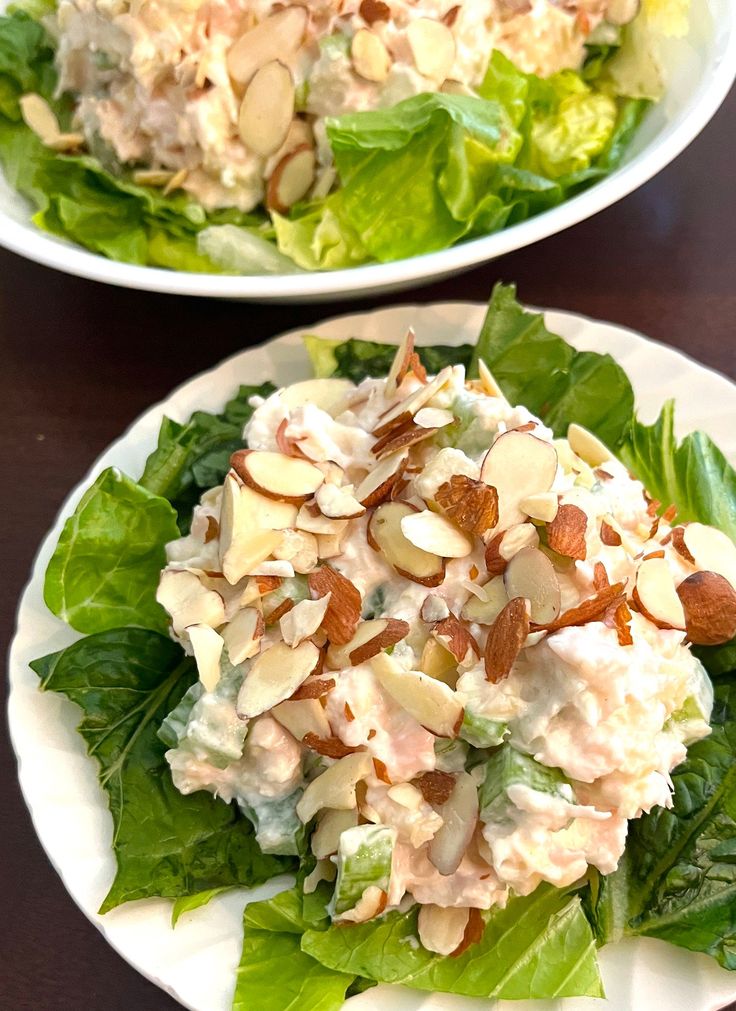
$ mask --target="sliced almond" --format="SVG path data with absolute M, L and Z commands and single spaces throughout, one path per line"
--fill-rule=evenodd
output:
M 319 559 L 319 551 L 317 539 L 314 534 L 300 530 L 286 530 L 281 532 L 281 538 L 278 544 L 273 550 L 274 559 L 289 563 L 292 568 L 292 573 L 307 574 L 315 568 Z
M 598 438 L 585 428 L 572 422 L 568 428 L 567 437 L 570 447 L 576 455 L 591 467 L 595 468 L 612 459 L 613 455 L 610 451 Z
M 199 678 L 206 691 L 214 691 L 220 679 L 220 661 L 224 643 L 223 638 L 213 629 L 206 624 L 189 625 L 186 630 L 190 640 L 198 670 Z
M 318 552 L 320 561 L 328 560 L 340 556 L 342 552 L 342 542 L 344 534 L 316 534 L 318 545 Z
M 438 488 L 435 497 L 435 501 L 448 517 L 462 530 L 470 534 L 481 535 L 493 528 L 498 520 L 498 496 L 495 488 L 481 481 L 477 481 L 465 475 L 456 474 Z
M 443 682 L 451 688 L 455 688 L 459 675 L 458 662 L 450 651 L 443 645 L 441 641 L 433 636 L 430 636 L 425 643 L 422 652 L 419 663 L 419 669 L 430 677 Z
M 557 454 L 554 446 L 527 432 L 512 430 L 498 437 L 487 453 L 481 468 L 481 479 L 487 484 L 496 488 L 499 500 L 499 528 L 505 528 L 524 521 L 527 517 L 520 507 L 521 501 L 532 495 L 549 491 L 555 479 L 557 468 Z
M 603 589 L 611 585 L 605 565 L 601 562 L 597 561 L 594 566 L 593 580 L 593 584 L 596 591 Z
M 351 519 L 359 517 L 365 513 L 366 507 L 354 496 L 351 485 L 342 487 L 329 483 L 325 483 L 317 490 L 315 501 L 322 514 L 332 519 Z
M 601 521 L 600 534 L 601 543 L 607 546 L 620 546 L 622 543 L 622 539 L 620 533 L 605 519 Z
M 470 632 L 454 614 L 450 613 L 447 617 L 437 622 L 432 629 L 432 634 L 452 655 L 457 663 L 462 666 L 470 666 L 476 658 L 480 656 L 480 650 L 474 638 Z
M 443 956 L 448 956 L 462 943 L 469 916 L 469 909 L 458 907 L 444 907 L 432 904 L 420 904 L 417 924 L 420 943 L 425 949 Z
M 260 644 L 265 628 L 262 614 L 256 607 L 245 607 L 238 611 L 234 617 L 225 627 L 222 634 L 230 662 L 234 665 L 238 665 L 256 655 L 260 648 Z
M 351 754 L 355 753 L 361 750 L 360 748 L 347 745 L 339 738 L 331 735 L 323 737 L 311 732 L 303 737 L 302 742 L 306 747 L 323 756 L 335 759 L 339 759 Z
M 527 600 L 518 596 L 510 600 L 497 617 L 489 630 L 484 653 L 486 680 L 496 684 L 507 677 L 523 646 L 530 629 Z
M 310 404 L 315 406 L 324 411 L 334 418 L 343 412 L 347 408 L 349 394 L 354 388 L 353 383 L 346 379 L 334 377 L 324 377 L 311 379 L 291 384 L 283 389 L 280 394 L 282 402 L 291 410 Z
M 330 593 L 317 600 L 302 600 L 280 618 L 280 629 L 283 640 L 290 646 L 294 647 L 314 634 L 322 624 L 331 599 L 331 594 Z
M 369 885 L 364 891 L 361 897 L 352 909 L 342 913 L 336 923 L 340 924 L 363 923 L 379 916 L 386 908 L 388 898 L 387 893 L 375 885 Z
M 314 149 L 311 144 L 303 144 L 287 153 L 278 163 L 269 179 L 266 191 L 266 206 L 277 213 L 284 214 L 307 195 L 315 179 L 317 161 Z
M 307 461 L 287 456 L 281 453 L 265 451 L 239 450 L 231 458 L 231 465 L 238 475 L 244 482 L 262 495 L 280 501 L 299 505 L 316 492 L 324 480 L 324 476 L 318 468 Z
M 467 621 L 471 621 L 484 625 L 492 624 L 509 601 L 503 576 L 499 575 L 494 577 L 481 587 L 482 595 L 478 596 L 472 595 L 464 605 L 460 616 Z
M 283 642 L 277 643 L 260 653 L 246 674 L 237 699 L 237 712 L 241 717 L 252 718 L 262 714 L 290 697 L 316 667 L 320 657 L 318 648 L 312 642 L 306 641 L 293 649 Z
M 561 555 L 579 560 L 585 560 L 587 551 L 586 546 L 587 516 L 585 512 L 579 507 L 573 504 L 563 504 L 559 506 L 555 518 L 547 526 L 547 543 L 551 549 Z
M 694 522 L 682 527 L 674 527 L 672 533 L 672 543 L 676 550 L 687 560 L 702 570 L 716 573 L 724 577 L 732 586 L 736 588 L 736 546 L 726 534 L 713 527 Z
M 346 531 L 348 524 L 346 520 L 334 520 L 324 516 L 314 503 L 305 503 L 300 508 L 293 525 L 301 530 L 319 535 L 342 536 Z
M 666 560 L 659 556 L 642 561 L 636 575 L 636 582 L 633 592 L 633 598 L 640 611 L 658 627 L 685 630 L 686 624 L 685 613 L 675 588 L 674 576 Z
M 430 624 L 434 624 L 450 616 L 449 607 L 443 598 L 435 594 L 428 594 L 423 601 L 420 611 L 420 615 L 422 620 Z
M 329 808 L 340 810 L 352 810 L 357 807 L 356 784 L 370 774 L 373 768 L 370 754 L 365 751 L 346 756 L 327 769 L 309 784 L 297 805 L 296 812 L 301 821 L 306 824 L 322 809 Z
M 529 547 L 537 547 L 539 543 L 539 536 L 534 526 L 529 523 L 516 524 L 493 536 L 486 546 L 485 561 L 488 572 L 493 576 L 501 575 L 505 570 L 508 563 L 515 554 Z
M 195 573 L 182 570 L 165 569 L 161 575 L 156 594 L 156 601 L 163 606 L 172 619 L 172 627 L 175 634 L 182 635 L 187 625 L 204 624 L 214 628 L 223 624 L 226 619 L 224 602 L 219 593 L 204 586 Z
M 451 953 L 450 957 L 457 958 L 461 956 L 471 946 L 478 943 L 482 940 L 485 929 L 485 922 L 481 910 L 474 907 L 468 908 L 468 919 L 463 938 L 459 946 Z
M 422 428 L 411 421 L 402 427 L 391 431 L 375 443 L 371 450 L 379 460 L 414 446 L 433 437 L 438 429 L 430 428 Z
M 239 112 L 238 129 L 242 141 L 249 150 L 261 157 L 268 157 L 281 147 L 287 135 L 294 115 L 295 89 L 290 69 L 278 60 L 272 60 L 258 69 L 247 87 Z M 287 154 L 281 164 L 292 156 Z
M 389 6 L 382 0 L 361 0 L 359 11 L 361 17 L 370 25 L 382 21 L 388 22 L 391 17 L 391 11 Z
M 509 562 L 503 577 L 507 594 L 510 599 L 521 597 L 527 599 L 530 605 L 530 617 L 533 622 L 543 624 L 551 622 L 559 615 L 561 607 L 561 593 L 559 579 L 549 558 L 536 548 L 526 548 L 516 554 Z
M 259 576 L 286 578 L 292 578 L 296 575 L 292 562 L 286 559 L 270 559 L 260 563 L 251 570 L 252 574 Z M 278 550 L 282 542 L 283 532 L 279 539 L 277 546 L 274 551 Z
M 736 591 L 730 582 L 723 576 L 716 572 L 695 572 L 677 586 L 677 594 L 684 610 L 688 638 L 694 643 L 701 645 L 717 645 L 728 642 L 736 635 Z
M 434 806 L 440 806 L 448 800 L 455 786 L 456 777 L 449 773 L 435 770 L 422 773 L 414 782 L 426 802 Z
M 615 607 L 613 615 L 613 623 L 617 633 L 618 641 L 620 646 L 627 646 L 633 644 L 633 639 L 630 622 L 632 617 L 631 612 L 626 604 L 623 600 Z
M 472 552 L 474 545 L 472 539 L 444 516 L 429 510 L 408 513 L 400 522 L 402 533 L 414 546 L 426 552 L 433 553 L 443 558 L 456 558 L 465 557 Z
M 146 170 L 135 170 L 132 174 L 133 182 L 140 186 L 161 187 L 165 187 L 173 179 L 175 172 L 168 170 L 156 170 L 148 169 Z
M 356 73 L 365 80 L 378 83 L 384 82 L 388 76 L 392 64 L 392 60 L 388 50 L 379 36 L 369 29 L 361 28 L 354 35 L 351 46 L 351 55 L 353 67 Z
M 27 93 L 19 99 L 20 112 L 25 123 L 29 128 L 47 147 L 60 136 L 60 129 L 57 117 L 46 100 L 36 93 Z
M 284 701 L 272 709 L 270 713 L 296 740 L 301 742 L 305 736 L 311 733 L 319 737 L 330 737 L 331 730 L 325 711 L 318 698 L 307 698 L 305 699 Z
M 319 820 L 310 842 L 312 851 L 317 859 L 324 859 L 337 853 L 340 837 L 343 832 L 357 825 L 359 817 L 357 809 L 345 810 L 327 809 L 322 815 Z
M 398 346 L 385 381 L 384 390 L 384 395 L 387 400 L 395 396 L 397 388 L 407 373 L 410 361 L 414 350 L 415 334 L 411 326 Z
M 602 621 L 609 609 L 620 604 L 624 599 L 625 583 L 619 582 L 600 590 L 574 607 L 562 613 L 552 622 L 548 624 L 532 624 L 531 628 L 532 632 L 544 630 L 551 633 L 567 627 L 579 626 L 596 621 Z
M 353 665 L 350 657 L 353 652 L 358 650 L 366 644 L 379 637 L 385 630 L 388 619 L 378 618 L 359 622 L 353 635 L 348 642 L 340 645 L 332 644 L 328 648 L 326 661 L 329 668 L 335 670 L 339 670 Z
M 467 850 L 476 828 L 479 808 L 477 787 L 474 779 L 468 772 L 462 772 L 457 775 L 453 789 L 449 797 L 438 809 L 444 823 L 431 841 L 428 848 L 428 856 L 430 861 L 443 876 L 454 874 Z
M 424 76 L 440 82 L 449 76 L 456 54 L 455 38 L 449 28 L 441 22 L 428 18 L 421 17 L 410 21 L 407 30 L 407 37 L 417 70 Z
M 407 622 L 397 619 L 376 619 L 374 627 L 375 634 L 371 638 L 349 650 L 349 661 L 352 666 L 356 666 L 371 659 L 385 649 L 389 648 L 405 638 L 409 632 L 410 628 Z
M 386 434 L 399 428 L 411 420 L 418 410 L 428 404 L 433 397 L 445 386 L 452 376 L 452 366 L 446 366 L 431 382 L 422 386 L 408 397 L 400 401 L 386 412 L 380 419 L 380 423 L 372 433 L 378 439 L 382 439 Z
M 418 410 L 414 416 L 414 424 L 421 428 L 438 430 L 455 422 L 455 417 L 452 412 L 442 408 L 425 407 Z
M 487 396 L 495 398 L 506 399 L 500 386 L 489 368 L 483 360 L 479 359 L 478 363 L 479 379 L 483 391 Z
M 549 523 L 553 521 L 556 517 L 559 505 L 559 500 L 557 494 L 553 492 L 543 492 L 528 496 L 520 501 L 519 506 L 520 510 L 531 518 L 542 522 Z
M 293 5 L 282 9 L 272 14 L 238 39 L 229 50 L 227 56 L 227 64 L 228 72 L 235 82 L 242 85 L 247 84 L 259 69 L 271 61 L 282 59 L 288 60 L 300 47 L 304 38 L 308 19 L 308 13 L 306 7 Z
M 359 591 L 351 581 L 331 567 L 324 564 L 322 567 L 309 573 L 308 582 L 310 593 L 313 599 L 318 599 L 330 593 L 331 597 L 322 625 L 330 642 L 339 645 L 349 642 L 354 634 L 361 615 L 362 601 Z
M 289 701 L 320 699 L 326 695 L 334 688 L 336 683 L 333 678 L 325 678 L 320 676 L 316 676 L 320 670 L 319 663 L 314 675 L 305 681 L 290 697 Z
M 401 502 L 387 502 L 377 507 L 370 518 L 367 531 L 368 542 L 398 573 L 415 582 L 431 587 L 440 585 L 444 579 L 445 565 L 443 558 L 434 552 L 428 552 L 418 547 L 409 540 L 403 531 L 402 521 L 416 512 L 414 506 Z
M 408 456 L 408 451 L 404 449 L 394 454 L 386 456 L 372 468 L 355 489 L 354 496 L 364 507 L 371 507 L 376 506 L 388 498 L 393 487 L 402 475 L 407 464 Z
M 381 652 L 371 662 L 372 669 L 382 686 L 394 700 L 430 732 L 441 737 L 455 737 L 457 727 L 462 719 L 463 708 L 454 691 L 442 682 L 434 679 L 419 671 L 404 671 L 393 658 Z

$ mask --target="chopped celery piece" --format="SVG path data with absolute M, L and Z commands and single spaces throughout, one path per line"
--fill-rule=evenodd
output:
M 305 849 L 306 837 L 306 829 L 296 814 L 296 805 L 304 791 L 298 789 L 284 798 L 273 798 L 250 796 L 246 799 L 241 797 L 238 802 L 243 814 L 250 820 L 254 827 L 256 840 L 263 853 L 279 855 L 302 855 Z
M 436 738 L 434 747 L 436 759 L 436 768 L 440 771 L 451 773 L 464 771 L 468 753 L 468 746 L 462 739 Z
M 241 757 L 247 729 L 247 723 L 238 717 L 236 710 L 236 700 L 243 677 L 243 669 L 236 668 L 225 661 L 221 678 L 213 691 L 203 691 L 193 700 L 187 716 L 184 704 L 197 686 L 192 687 L 178 706 L 164 721 L 161 730 L 168 736 L 160 738 L 168 744 L 174 732 L 178 733 L 175 747 L 185 749 L 197 760 L 206 762 L 218 768 L 224 768 Z
M 186 691 L 177 705 L 164 719 L 157 732 L 157 736 L 169 748 L 176 748 L 180 743 L 184 735 L 194 704 L 198 701 L 204 690 L 202 683 L 198 680 Z
M 485 768 L 485 775 L 479 789 L 480 819 L 484 822 L 505 820 L 508 816 L 511 804 L 507 796 L 508 787 L 519 784 L 536 791 L 558 797 L 571 802 L 574 798 L 571 786 L 560 770 L 544 766 L 531 757 L 514 749 L 510 744 L 505 743 L 488 759 Z
M 387 892 L 390 879 L 392 856 L 396 840 L 396 830 L 388 826 L 365 824 L 348 829 L 341 834 L 338 847 L 338 870 L 334 896 L 330 906 L 331 916 L 340 915 L 354 908 L 361 899 L 366 889 L 373 886 Z
M 459 732 L 459 737 L 475 748 L 491 748 L 502 744 L 508 732 L 508 725 L 504 722 L 487 718 L 479 714 L 474 713 L 466 708 Z
M 704 667 L 699 661 L 695 661 L 688 682 L 688 695 L 682 707 L 673 713 L 666 727 L 675 733 L 685 745 L 707 736 L 713 707 L 714 695 L 712 683 Z

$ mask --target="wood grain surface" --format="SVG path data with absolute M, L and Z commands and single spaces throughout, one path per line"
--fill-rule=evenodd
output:
M 387 298 L 317 305 L 272 307 L 180 298 L 117 289 L 55 273 L 0 250 L 0 456 L 2 483 L 0 618 L 5 643 L 11 638 L 17 598 L 28 577 L 34 552 L 68 491 L 79 481 L 99 453 L 150 405 L 187 378 L 236 351 L 288 329 L 330 316 L 391 303 L 465 299 L 485 300 L 495 280 L 516 281 L 521 299 L 536 305 L 572 310 L 632 327 L 736 379 L 736 189 L 734 185 L 736 92 L 732 92 L 721 111 L 685 154 L 641 190 L 601 214 L 557 236 L 453 279 Z M 98 1011 L 162 1011 L 179 1006 L 129 967 L 103 940 L 66 893 L 38 843 L 17 786 L 15 764 L 4 723 L 0 736 L 0 879 L 4 909 L 0 919 L 0 1008 L 10 1011 Z

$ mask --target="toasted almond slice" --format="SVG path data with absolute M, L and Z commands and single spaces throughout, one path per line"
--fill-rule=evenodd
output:
M 371 659 L 383 650 L 394 645 L 406 637 L 410 630 L 407 622 L 397 619 L 377 619 L 375 621 L 373 637 L 349 650 L 349 661 L 352 666 L 356 666 Z
M 550 491 L 535 494 L 528 496 L 520 501 L 519 506 L 520 510 L 531 518 L 547 523 L 554 521 L 559 507 L 559 500 L 556 493 Z
M 370 753 L 363 751 L 342 758 L 311 782 L 307 787 L 296 807 L 297 814 L 301 821 L 306 824 L 322 809 L 352 810 L 357 807 L 356 784 L 370 774 L 373 768 Z
M 498 526 L 503 529 L 524 521 L 526 516 L 520 506 L 521 501 L 531 495 L 549 491 L 554 481 L 557 469 L 557 454 L 553 445 L 544 441 L 527 431 L 516 431 L 512 430 L 498 437 L 487 453 L 481 468 L 481 480 L 497 489 L 499 500 L 499 517 Z
M 432 635 L 451 653 L 458 664 L 462 666 L 470 666 L 480 654 L 480 650 L 474 638 L 470 632 L 458 619 L 454 614 L 450 613 L 447 617 L 437 622 L 432 630 Z
M 428 18 L 421 17 L 410 21 L 407 30 L 407 37 L 417 70 L 424 76 L 440 82 L 448 77 L 455 59 L 456 49 L 454 36 L 448 27 L 441 22 Z
M 294 647 L 314 634 L 322 624 L 323 620 L 331 599 L 331 594 L 329 593 L 315 601 L 306 599 L 299 602 L 280 618 L 280 628 L 283 639 L 288 645 Z
M 600 534 L 601 543 L 607 546 L 620 546 L 622 543 L 622 539 L 620 533 L 605 519 L 601 521 Z
M 596 621 L 602 621 L 610 607 L 618 606 L 624 599 L 624 582 L 618 582 L 600 590 L 574 607 L 562 613 L 552 622 L 548 624 L 532 624 L 530 631 L 534 632 L 543 630 L 551 633 L 567 627 L 579 626 Z
M 419 669 L 430 677 L 443 682 L 451 688 L 455 688 L 459 675 L 458 662 L 449 650 L 435 636 L 430 636 L 424 644 L 419 664 Z
M 242 85 L 247 84 L 258 70 L 269 62 L 280 59 L 287 59 L 298 50 L 304 38 L 309 13 L 305 7 L 293 5 L 273 13 L 243 35 L 233 44 L 227 55 L 227 65 L 228 71 L 233 80 Z
M 421 428 L 437 430 L 453 423 L 455 418 L 451 411 L 441 408 L 423 407 L 414 416 L 414 424 Z
M 604 563 L 597 561 L 594 566 L 593 584 L 596 591 L 603 589 L 610 586 L 610 580 Z
M 316 504 L 324 515 L 332 519 L 351 519 L 356 518 L 364 514 L 367 508 L 354 496 L 352 484 L 342 487 L 329 483 L 324 483 L 317 491 L 315 497 Z
M 359 622 L 362 608 L 362 601 L 360 593 L 352 582 L 332 567 L 325 565 L 309 573 L 308 582 L 310 593 L 313 599 L 318 599 L 331 592 L 331 598 L 322 625 L 331 643 L 341 645 L 350 641 Z
M 685 612 L 676 591 L 673 574 L 665 558 L 657 557 L 642 561 L 636 575 L 636 583 L 633 592 L 634 601 L 641 612 L 658 627 L 685 630 L 686 626 Z
M 327 535 L 342 536 L 346 531 L 348 524 L 346 520 L 334 520 L 324 516 L 314 503 L 307 503 L 300 506 L 294 525 L 299 529 L 318 535 Z
M 341 533 L 337 534 L 316 534 L 318 545 L 319 560 L 323 561 L 338 557 L 342 554 L 342 542 L 344 534 Z
M 263 528 L 259 522 L 260 511 L 258 500 L 247 493 L 251 490 L 242 487 L 234 475 L 228 474 L 224 482 L 219 521 L 220 530 L 219 547 L 221 569 L 228 582 L 235 586 L 246 574 L 252 574 L 254 569 L 268 557 L 281 539 L 281 533 Z
M 262 714 L 290 697 L 315 668 L 319 660 L 319 650 L 313 643 L 306 641 L 293 649 L 283 642 L 278 642 L 258 655 L 246 675 L 237 698 L 237 712 L 241 717 L 252 718 Z
M 438 595 L 434 594 L 428 594 L 423 601 L 420 611 L 420 615 L 422 620 L 430 624 L 434 624 L 450 616 L 450 611 L 446 601 Z
M 367 535 L 370 546 L 381 555 L 398 573 L 415 582 L 431 587 L 440 585 L 444 579 L 445 565 L 443 558 L 436 554 L 417 547 L 407 538 L 402 529 L 402 520 L 416 512 L 415 507 L 403 502 L 388 502 L 378 506 L 371 516 L 368 524 Z
M 289 701 L 293 701 L 311 699 L 321 699 L 326 695 L 334 688 L 336 683 L 333 678 L 326 678 L 319 676 L 320 672 L 320 665 L 318 665 L 314 675 L 305 681 L 290 698 Z
M 426 552 L 433 553 L 444 558 L 454 558 L 465 557 L 472 552 L 474 544 L 472 539 L 445 517 L 428 509 L 417 512 L 412 512 L 403 517 L 400 522 L 402 534 L 415 546 Z
M 483 389 L 487 396 L 506 400 L 505 396 L 500 386 L 483 359 L 479 359 L 478 363 L 479 379 Z
M 316 567 L 319 557 L 318 543 L 315 534 L 299 530 L 284 530 L 281 535 L 281 539 L 278 544 L 273 550 L 274 559 L 289 563 L 292 568 L 292 575 L 296 573 L 305 574 L 310 572 Z
M 224 643 L 223 638 L 213 629 L 204 623 L 187 626 L 186 632 L 189 636 L 198 670 L 200 680 L 206 691 L 214 691 L 220 679 L 220 661 Z
M 444 683 L 434 679 L 419 671 L 404 671 L 393 658 L 381 652 L 371 662 L 372 669 L 382 686 L 394 700 L 430 732 L 441 737 L 456 737 L 458 723 L 462 720 L 463 708 L 454 691 Z
M 626 603 L 623 601 L 615 607 L 613 615 L 613 623 L 617 633 L 618 641 L 620 646 L 627 646 L 633 644 L 633 638 L 630 624 L 632 616 L 630 611 Z
M 337 853 L 340 837 L 342 833 L 358 824 L 359 815 L 357 808 L 352 810 L 326 809 L 318 821 L 317 827 L 312 835 L 310 843 L 313 854 L 319 859 L 324 859 Z
M 278 150 L 284 142 L 294 115 L 295 89 L 290 69 L 278 60 L 274 59 L 259 68 L 248 85 L 239 111 L 238 128 L 241 139 L 249 150 L 262 157 L 266 157 Z M 292 155 L 287 155 L 280 164 L 284 163 Z
M 31 130 L 47 147 L 60 136 L 60 129 L 57 117 L 46 100 L 36 93 L 29 93 L 22 96 L 19 100 L 19 104 L 21 115 L 25 123 Z
M 680 554 L 699 569 L 716 573 L 724 577 L 736 589 L 736 546 L 726 534 L 713 527 L 694 522 L 682 527 L 674 527 L 673 532 L 673 545 Z
M 543 624 L 553 621 L 559 615 L 561 607 L 561 593 L 559 579 L 549 558 L 536 548 L 526 548 L 516 554 L 509 563 L 503 576 L 506 590 L 509 598 L 521 597 L 529 600 L 532 622 Z
M 494 536 L 487 544 L 485 554 L 486 567 L 492 576 L 503 574 L 508 563 L 515 554 L 528 547 L 537 547 L 539 543 L 539 536 L 534 526 L 528 522 L 514 525 Z
M 435 497 L 436 502 L 449 518 L 462 530 L 470 534 L 482 535 L 495 526 L 498 519 L 498 496 L 495 488 L 481 481 L 477 481 L 465 475 L 456 474 L 438 488 Z
M 332 417 L 336 417 L 346 409 L 350 392 L 355 389 L 353 383 L 348 380 L 335 377 L 325 377 L 306 380 L 294 383 L 284 388 L 280 394 L 282 402 L 291 410 L 311 404 L 326 412 Z
M 388 76 L 392 63 L 391 57 L 385 45 L 379 36 L 369 29 L 361 28 L 354 35 L 351 46 L 351 55 L 354 71 L 361 77 L 369 81 L 379 83 L 385 81 Z
M 316 492 L 324 480 L 324 475 L 314 464 L 276 452 L 244 450 L 239 450 L 231 456 L 231 465 L 241 479 L 259 493 L 276 500 L 299 505 Z
M 290 561 L 285 559 L 281 560 L 271 559 L 260 563 L 251 570 L 253 575 L 274 576 L 280 578 L 293 578 L 295 574 L 294 566 Z
M 425 801 L 435 806 L 440 806 L 448 800 L 455 786 L 456 777 L 449 773 L 436 770 L 423 773 L 415 779 L 415 783 Z
M 478 793 L 475 781 L 469 773 L 462 772 L 457 775 L 453 789 L 447 800 L 439 807 L 438 812 L 443 819 L 443 824 L 431 841 L 428 848 L 428 856 L 430 861 L 442 875 L 451 875 L 457 870 L 474 834 L 478 817 Z
M 717 645 L 728 642 L 736 635 L 736 591 L 730 582 L 723 576 L 717 573 L 708 571 L 693 573 L 677 586 L 677 594 L 684 610 L 688 638 L 694 643 L 701 645 Z
M 379 461 L 402 450 L 407 449 L 433 437 L 438 429 L 422 428 L 410 422 L 398 429 L 393 430 L 377 441 L 372 448 L 372 453 L 374 453 Z
M 230 662 L 234 665 L 238 665 L 256 655 L 260 648 L 260 643 L 265 629 L 263 615 L 256 607 L 245 607 L 238 611 L 234 618 L 225 627 L 222 634 Z
M 319 737 L 330 737 L 331 730 L 325 711 L 318 698 L 311 699 L 291 700 L 284 701 L 272 709 L 270 715 L 274 717 L 296 740 L 301 742 L 306 735 L 311 733 Z
M 460 907 L 445 907 L 432 904 L 420 904 L 417 924 L 420 943 L 425 949 L 443 956 L 448 956 L 457 949 L 463 940 L 469 917 L 469 909 Z
M 163 606 L 172 619 L 172 627 L 175 634 L 181 635 L 187 626 L 198 624 L 205 624 L 211 627 L 217 627 L 225 622 L 225 604 L 219 593 L 204 586 L 195 573 L 183 570 L 165 569 L 161 575 L 156 594 L 156 601 Z
M 571 504 L 560 504 L 555 517 L 547 526 L 547 543 L 551 549 L 561 555 L 579 560 L 585 560 L 587 552 L 586 543 L 587 517 L 585 512 L 578 506 Z
M 530 629 L 527 599 L 517 597 L 510 600 L 497 617 L 489 630 L 484 655 L 486 679 L 496 684 L 507 677 L 523 646 Z
M 377 639 L 385 632 L 389 619 L 378 618 L 359 622 L 353 635 L 348 642 L 341 645 L 330 644 L 327 653 L 327 664 L 330 669 L 339 670 L 355 664 L 351 660 L 351 654 L 359 650 L 367 644 Z M 374 652 L 380 652 L 380 648 Z
M 410 326 L 397 349 L 385 382 L 384 393 L 386 400 L 391 399 L 396 393 L 397 388 L 407 373 L 410 361 L 414 351 L 415 333 Z
M 266 192 L 266 207 L 283 215 L 294 205 L 305 197 L 313 184 L 316 172 L 316 156 L 312 144 L 303 144 L 289 152 L 280 160 L 269 179 Z
M 468 922 L 466 926 L 463 938 L 459 946 L 451 953 L 450 957 L 457 958 L 461 956 L 471 946 L 478 943 L 482 940 L 485 929 L 485 922 L 481 910 L 474 907 L 468 908 Z
M 567 437 L 570 447 L 576 455 L 591 467 L 597 467 L 613 458 L 613 454 L 596 436 L 580 425 L 573 423 L 568 426 Z
M 381 21 L 389 21 L 391 17 L 391 11 L 389 6 L 382 0 L 361 0 L 359 11 L 360 15 L 369 25 Z
M 446 384 L 452 376 L 452 366 L 446 366 L 431 382 L 422 386 L 408 397 L 400 401 L 386 412 L 381 418 L 379 426 L 373 431 L 373 435 L 380 439 L 390 432 L 400 427 L 413 418 L 418 410 L 428 404 L 431 400 Z
M 472 595 L 464 605 L 460 616 L 467 621 L 471 621 L 484 625 L 492 624 L 509 601 L 503 576 L 499 575 L 494 577 L 480 588 L 482 592 L 481 596 Z
M 396 453 L 388 455 L 379 461 L 357 486 L 354 493 L 355 498 L 366 507 L 372 507 L 379 504 L 389 497 L 392 489 L 403 473 L 408 461 L 408 450 L 404 449 Z
M 323 756 L 335 759 L 339 759 L 351 754 L 358 752 L 361 748 L 347 745 L 339 738 L 332 735 L 321 737 L 312 732 L 306 734 L 302 740 L 304 746 L 317 753 Z

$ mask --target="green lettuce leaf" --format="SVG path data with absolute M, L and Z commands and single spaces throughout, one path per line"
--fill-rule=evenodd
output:
M 232 1011 L 316 1011 L 340 1011 L 348 989 L 354 982 L 355 974 L 346 974 L 329 969 L 300 949 L 301 935 L 308 925 L 303 915 L 302 898 L 299 888 L 294 888 L 271 899 L 247 905 L 244 914 L 244 937 L 242 957 L 238 970 Z
M 386 375 L 396 354 L 396 346 L 353 338 L 343 341 L 323 339 L 313 335 L 305 335 L 304 342 L 316 376 L 332 376 L 349 379 L 356 384 L 370 376 L 376 377 Z M 471 345 L 451 346 L 436 345 L 415 348 L 428 373 L 435 374 L 448 365 L 469 363 L 472 352 Z
M 722 966 L 736 971 L 736 680 L 732 677 L 717 684 L 711 735 L 689 748 L 687 759 L 673 772 L 674 804 L 672 810 L 658 808 L 640 819 L 630 822 L 626 857 L 615 874 L 599 879 L 593 900 L 593 914 L 599 939 L 604 943 L 625 936 L 650 936 L 715 957 Z
M 253 412 L 248 400 L 255 395 L 266 397 L 276 389 L 272 383 L 267 382 L 257 386 L 241 386 L 237 394 L 219 415 L 201 411 L 195 412 L 187 423 L 181 424 L 165 417 L 160 428 L 157 448 L 148 457 L 139 484 L 147 490 L 170 501 L 177 511 L 180 527 L 184 533 L 188 530 L 192 508 L 204 491 L 222 483 L 229 467 L 229 460 L 232 453 L 243 446 L 243 428 Z
M 45 575 L 44 600 L 51 611 L 80 632 L 97 632 L 127 624 L 163 631 L 167 628 L 167 616 L 155 599 L 159 572 L 165 563 L 165 544 L 179 535 L 175 512 L 168 502 L 137 484 L 114 468 L 104 470 L 83 496 L 73 514 L 66 521 Z
M 482 940 L 456 959 L 439 956 L 411 942 L 417 937 L 417 906 L 405 913 L 393 912 L 377 920 L 347 928 L 337 926 L 324 930 L 306 930 L 302 939 L 302 950 L 333 970 L 424 990 L 456 993 L 474 997 L 515 999 L 544 998 L 580 995 L 604 996 L 595 953 L 595 942 L 579 898 L 569 889 L 556 889 L 543 884 L 528 897 L 511 899 L 507 907 L 482 914 L 487 922 Z
M 83 710 L 78 729 L 85 741 L 88 753 L 99 762 L 99 780 L 107 795 L 114 826 L 113 845 L 118 873 L 99 912 L 107 911 L 124 902 L 154 896 L 175 898 L 226 886 L 258 884 L 294 866 L 291 860 L 262 855 L 255 842 L 251 827 L 233 805 L 228 805 L 201 791 L 185 797 L 174 787 L 164 755 L 166 748 L 155 733 L 159 724 L 197 677 L 194 662 L 172 641 L 152 631 L 131 628 L 106 631 L 84 638 L 61 651 L 36 660 L 30 665 L 40 678 L 42 689 L 62 693 Z
M 175 900 L 172 907 L 171 924 L 172 928 L 176 926 L 182 915 L 200 908 L 207 904 L 218 895 L 231 890 L 231 886 L 226 885 L 180 897 Z

